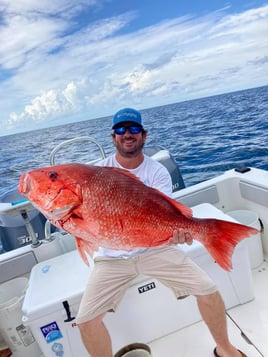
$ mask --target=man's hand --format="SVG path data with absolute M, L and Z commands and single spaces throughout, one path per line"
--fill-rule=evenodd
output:
M 168 244 L 171 245 L 178 244 L 182 244 L 187 243 L 185 244 L 191 245 L 193 241 L 193 238 L 190 233 L 186 230 L 182 228 L 183 229 L 176 230 L 173 232 L 173 236 L 169 239 Z

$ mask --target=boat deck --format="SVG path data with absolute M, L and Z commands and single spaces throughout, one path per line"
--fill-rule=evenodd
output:
M 268 334 L 268 260 L 266 256 L 264 263 L 258 268 L 253 270 L 254 289 L 255 293 L 255 299 L 248 303 L 232 308 L 227 311 L 227 316 L 229 335 L 232 342 L 236 347 L 246 353 L 248 357 L 268 357 L 268 344 L 267 342 Z M 213 356 L 213 351 L 215 344 L 204 322 L 202 321 L 157 340 L 153 341 L 149 344 L 151 348 L 153 357 L 164 357 L 168 356 L 177 357 L 192 357 L 197 356 L 208 357 Z

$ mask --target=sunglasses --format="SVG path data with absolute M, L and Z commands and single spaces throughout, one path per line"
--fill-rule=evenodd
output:
M 132 134 L 138 134 L 142 132 L 143 128 L 140 126 L 122 126 L 114 129 L 114 134 L 120 135 L 124 135 L 125 134 L 127 130 Z

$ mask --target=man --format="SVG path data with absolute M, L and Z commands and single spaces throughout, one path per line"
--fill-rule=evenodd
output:
M 108 332 L 103 322 L 106 312 L 115 310 L 129 285 L 137 274 L 133 275 L 133 271 L 138 271 L 144 275 L 152 275 L 171 288 L 178 299 L 190 295 L 195 295 L 201 315 L 208 327 L 216 343 L 213 355 L 223 357 L 246 357 L 246 355 L 239 351 L 229 342 L 226 325 L 225 306 L 212 280 L 177 247 L 174 243 L 192 243 L 192 239 L 187 232 L 182 230 L 174 232 L 170 240 L 171 245 L 154 248 L 140 248 L 130 251 L 115 250 L 100 248 L 94 255 L 95 264 L 89 282 L 83 295 L 76 321 L 79 327 L 84 345 L 92 357 L 112 357 L 112 343 Z M 143 154 L 142 149 L 146 141 L 147 133 L 142 124 L 141 114 L 136 110 L 129 108 L 125 108 L 116 113 L 113 118 L 112 137 L 116 150 L 115 154 L 103 160 L 99 165 L 104 166 L 112 166 L 127 169 L 138 177 L 147 185 L 155 188 L 170 196 L 172 192 L 171 177 L 164 166 Z M 138 260 L 132 258 L 138 256 Z

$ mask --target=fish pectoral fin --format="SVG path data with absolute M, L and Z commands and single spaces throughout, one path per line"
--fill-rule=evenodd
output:
M 81 257 L 85 264 L 89 266 L 90 264 L 87 256 L 86 253 L 91 257 L 93 257 L 93 254 L 94 252 L 97 248 L 94 244 L 81 238 L 77 237 L 75 237 L 75 241 L 76 243 L 77 249 Z
M 76 226 L 80 229 L 88 233 L 89 235 L 94 237 L 98 235 L 99 231 L 99 225 L 98 221 L 94 220 L 90 220 L 90 218 L 86 219 L 86 220 L 79 216 L 75 213 L 69 218 L 69 224 Z

